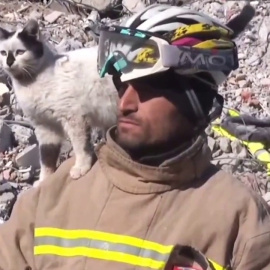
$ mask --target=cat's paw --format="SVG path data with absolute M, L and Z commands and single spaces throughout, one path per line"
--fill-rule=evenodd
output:
M 71 178 L 76 179 L 77 179 L 85 175 L 91 168 L 91 164 L 89 163 L 90 164 L 86 164 L 79 166 L 74 165 L 71 169 L 70 172 L 70 174 Z

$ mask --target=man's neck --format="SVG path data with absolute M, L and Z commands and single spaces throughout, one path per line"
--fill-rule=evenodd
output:
M 161 165 L 164 161 L 168 160 L 177 156 L 192 145 L 192 141 L 190 141 L 188 142 L 180 143 L 171 148 L 168 148 L 167 151 L 159 152 L 160 151 L 152 152 L 153 153 L 149 152 L 149 153 L 139 157 L 136 161 L 142 164 L 143 164 L 151 166 L 157 166 Z

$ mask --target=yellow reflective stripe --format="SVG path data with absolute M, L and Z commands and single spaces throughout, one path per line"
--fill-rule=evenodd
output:
M 109 261 L 113 261 L 123 263 L 131 264 L 136 266 L 147 267 L 154 269 L 160 269 L 160 270 L 164 268 L 166 263 L 165 261 L 156 261 L 149 258 L 143 258 L 136 256 L 127 254 L 120 252 L 109 251 L 82 247 L 70 248 L 65 248 L 54 246 L 47 245 L 49 246 L 40 246 L 34 247 L 34 255 L 44 255 L 48 254 L 61 256 L 66 257 L 83 256 L 91 258 L 100 259 Z
M 214 270 L 225 270 L 228 268 L 224 268 L 224 267 L 209 259 L 208 260 L 211 264 L 213 268 L 214 266 Z
M 217 123 L 212 126 L 212 130 L 219 134 L 219 135 L 224 136 L 228 138 L 233 141 L 237 139 L 244 145 L 247 146 L 247 147 L 251 154 L 257 158 L 257 159 L 263 163 L 264 163 L 267 168 L 267 174 L 270 175 L 270 154 L 265 148 L 264 144 L 263 144 L 259 142 L 250 142 L 241 140 L 234 136 L 228 132 L 218 124 L 218 120 Z M 229 111 L 229 115 L 233 117 L 239 116 L 240 114 L 236 110 L 230 109 Z
M 44 227 L 42 228 L 35 228 L 35 238 L 34 255 L 53 255 L 65 257 L 71 257 L 80 256 L 128 264 L 136 266 L 145 267 L 158 270 L 163 270 L 173 249 L 174 245 L 166 246 L 153 242 L 134 237 L 103 232 L 90 230 L 67 230 L 56 228 L 50 228 Z M 215 262 L 208 259 L 209 262 L 215 270 L 227 270 L 224 268 Z
M 35 228 L 35 237 L 40 237 L 47 236 L 63 238 L 68 239 L 85 238 L 109 242 L 121 244 L 131 245 L 137 247 L 146 249 L 150 249 L 160 253 L 165 254 L 172 251 L 173 246 L 164 246 L 160 244 L 153 242 L 134 237 L 103 232 L 90 230 L 67 230 L 56 228 L 43 228 Z

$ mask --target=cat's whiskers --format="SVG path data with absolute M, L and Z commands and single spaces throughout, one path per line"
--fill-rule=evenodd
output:
M 30 72 L 31 71 L 28 71 L 26 67 L 23 67 L 22 70 L 24 71 L 23 74 L 24 76 L 25 74 L 26 79 L 29 75 L 30 79 L 33 79 L 33 77 Z M 27 75 L 28 75 L 28 76 L 27 77 Z

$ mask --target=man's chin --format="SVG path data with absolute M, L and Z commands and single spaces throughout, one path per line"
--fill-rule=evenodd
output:
M 137 135 L 124 132 L 120 131 L 122 130 L 117 129 L 116 136 L 115 135 L 116 142 L 122 149 L 128 152 L 136 151 L 136 152 L 142 148 L 143 146 L 142 142 L 139 140 L 139 136 Z

